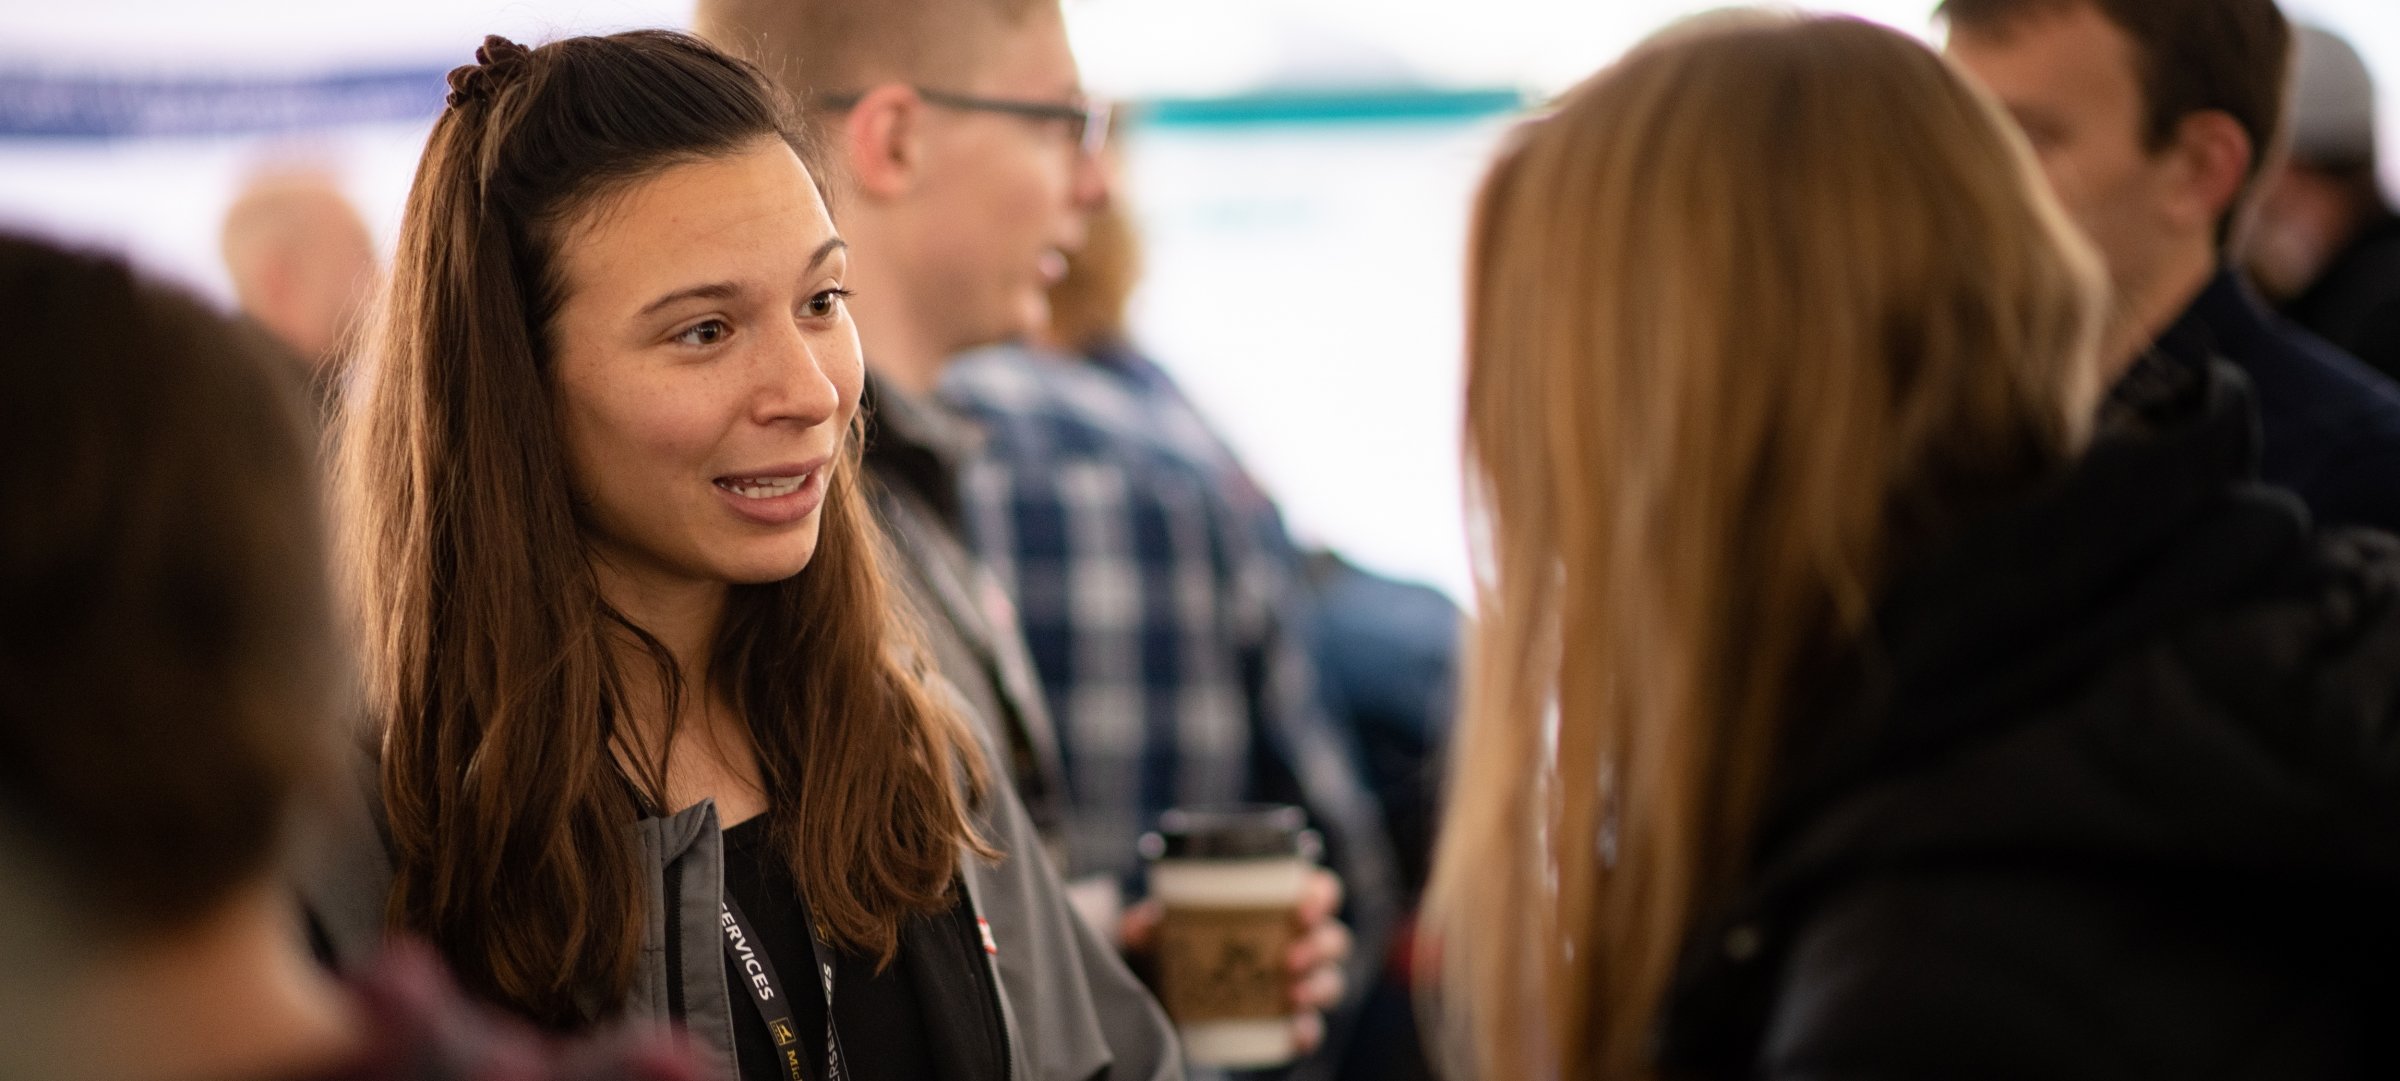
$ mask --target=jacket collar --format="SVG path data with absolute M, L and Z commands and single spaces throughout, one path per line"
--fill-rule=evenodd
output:
M 683 857 L 703 836 L 715 836 L 721 829 L 713 799 L 704 799 L 692 805 L 667 815 L 647 816 L 640 821 L 639 826 L 655 849 L 654 855 L 662 865 Z
M 968 421 L 949 412 L 937 403 L 912 395 L 887 379 L 878 377 L 870 366 L 865 379 L 860 408 L 867 417 L 863 464 L 868 474 L 929 504 L 955 532 L 964 533 L 964 519 L 958 478 L 978 447 L 978 435 Z
M 2220 266 L 2184 311 L 2156 339 L 2152 350 L 2193 365 L 2218 356 L 2241 357 L 2244 351 L 2234 347 L 2273 332 L 2266 310 L 2232 269 Z

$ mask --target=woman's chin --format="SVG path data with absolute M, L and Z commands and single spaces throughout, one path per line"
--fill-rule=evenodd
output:
M 788 545 L 772 551 L 759 552 L 726 565 L 723 569 L 724 580 L 733 585 L 765 585 L 790 579 L 804 571 L 814 559 L 817 540 L 812 529 L 805 545 Z

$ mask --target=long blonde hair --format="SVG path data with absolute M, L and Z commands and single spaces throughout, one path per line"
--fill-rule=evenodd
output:
M 1478 608 L 1451 807 L 1428 905 L 1454 1059 L 1464 1074 L 1493 1078 L 1643 1078 L 1649 1030 L 1693 916 L 1737 880 L 1795 701 L 1865 629 L 1892 559 L 1984 507 L 2061 473 L 2083 444 L 2097 391 L 2093 358 L 2102 279 L 2096 262 L 2045 194 L 2029 155 L 1997 111 L 1921 44 L 1861 21 L 1748 13 L 1703 17 L 1650 40 L 1516 132 L 1480 192 L 1470 261 L 1466 438 L 1479 539 Z

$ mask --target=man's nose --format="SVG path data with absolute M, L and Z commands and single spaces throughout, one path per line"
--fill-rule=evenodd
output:
M 1114 196 L 1116 170 L 1110 160 L 1113 150 L 1104 150 L 1097 153 L 1077 153 L 1071 190 L 1071 198 L 1076 208 L 1085 212 L 1095 212 L 1107 206 Z

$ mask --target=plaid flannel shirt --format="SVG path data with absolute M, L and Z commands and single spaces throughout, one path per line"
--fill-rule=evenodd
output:
M 965 473 L 962 493 L 970 534 L 1012 597 L 1051 707 L 1070 793 L 1070 862 L 1078 874 L 1111 870 L 1130 880 L 1139 874 L 1138 836 L 1172 805 L 1252 800 L 1300 802 L 1323 830 L 1354 902 L 1350 920 L 1367 943 L 1391 905 L 1394 872 L 1376 808 L 1349 748 L 1319 699 L 1307 639 L 1300 562 L 1274 508 L 1160 369 L 1130 352 L 1075 359 L 1001 347 L 961 358 L 944 378 L 943 396 L 984 428 L 985 444 Z

